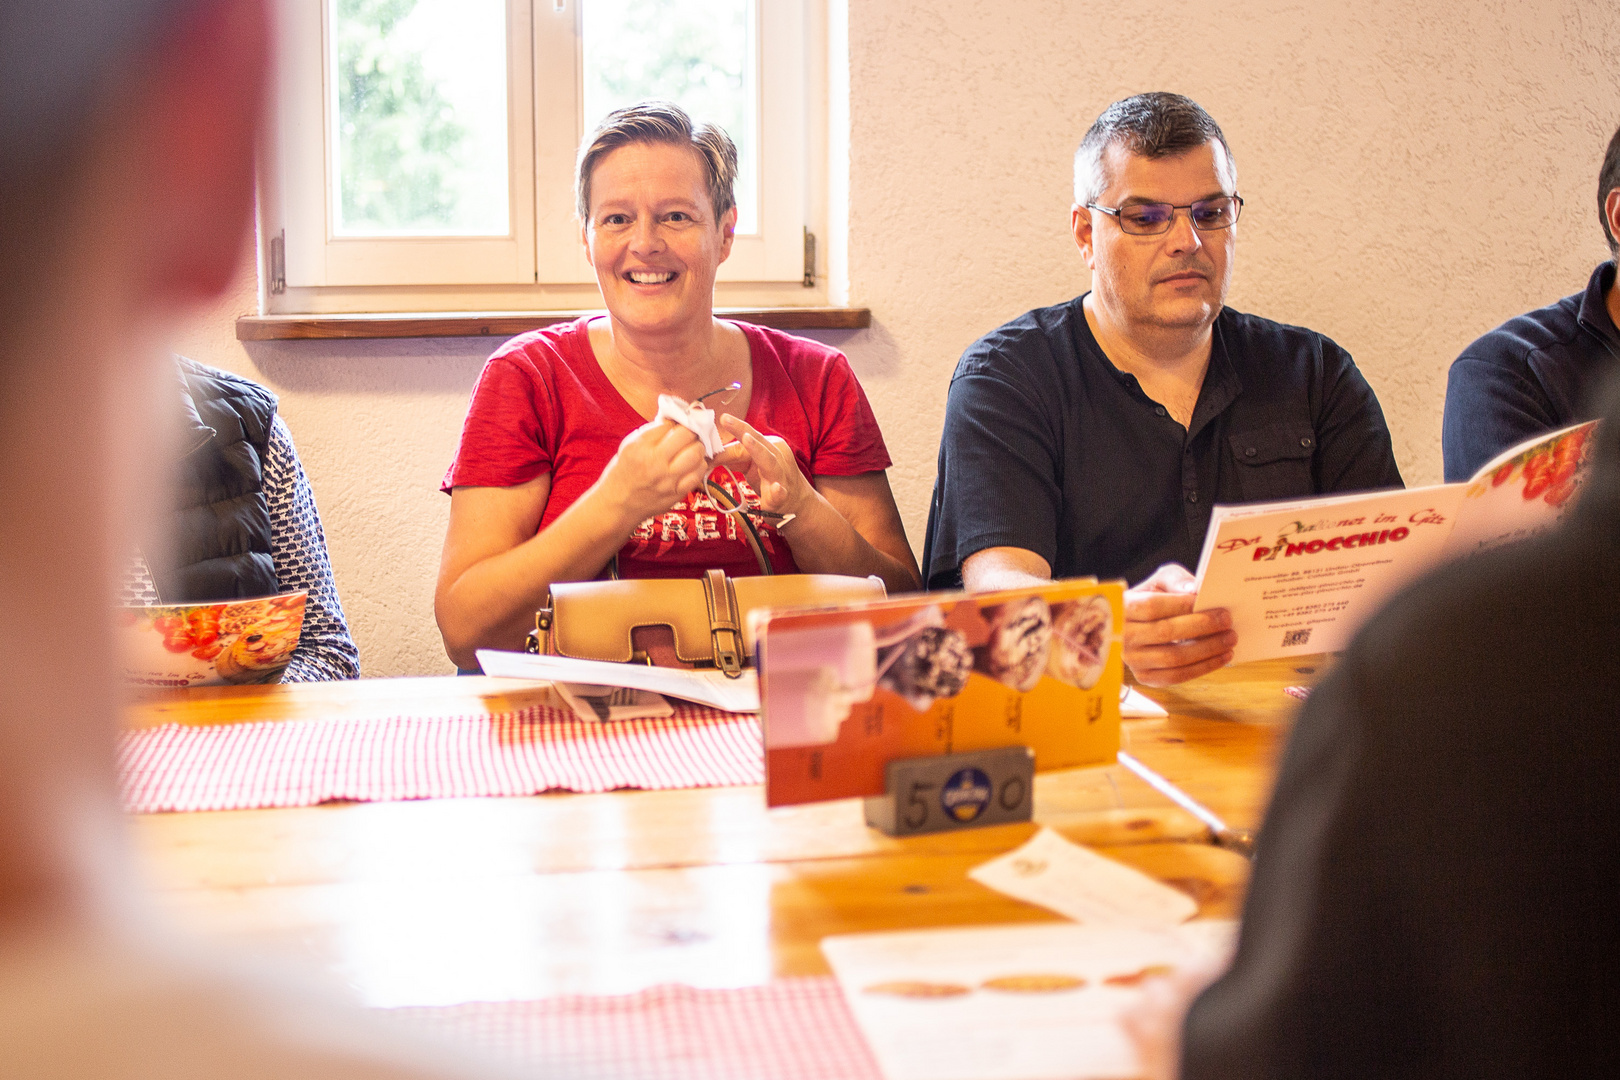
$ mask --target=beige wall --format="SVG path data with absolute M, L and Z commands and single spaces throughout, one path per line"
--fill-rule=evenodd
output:
M 1063 301 L 1088 283 L 1067 231 L 1070 154 L 1090 121 L 1112 99 L 1151 88 L 1181 91 L 1202 102 L 1223 126 L 1234 149 L 1246 202 L 1232 300 L 1235 307 L 1320 330 L 1350 349 L 1381 398 L 1409 484 L 1439 482 L 1439 418 L 1448 363 L 1465 343 L 1509 316 L 1578 290 L 1606 251 L 1596 218 L 1595 175 L 1603 147 L 1620 119 L 1620 5 L 1559 0 L 1306 4 L 1284 0 L 1205 0 L 1189 4 L 847 0 L 849 144 L 831 157 L 848 163 L 847 269 L 849 302 L 873 308 L 870 331 L 816 335 L 846 350 L 870 394 L 897 464 L 891 474 L 913 543 L 920 549 L 946 386 L 958 353 L 983 331 L 1034 306 Z M 491 341 L 237 343 L 231 320 L 255 309 L 255 283 L 248 279 L 181 337 L 182 352 L 258 379 L 279 393 L 324 514 L 338 581 L 369 676 L 449 671 L 432 621 L 431 591 L 449 501 L 435 490 L 455 444 L 465 400 Z

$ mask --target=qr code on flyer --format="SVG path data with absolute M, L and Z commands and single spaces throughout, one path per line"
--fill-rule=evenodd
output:
M 1305 628 L 1284 632 L 1281 647 L 1286 648 L 1307 645 L 1313 628 Z

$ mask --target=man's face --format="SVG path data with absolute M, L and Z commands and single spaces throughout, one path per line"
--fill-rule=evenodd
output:
M 1075 238 L 1092 273 L 1094 298 L 1114 320 L 1127 327 L 1198 330 L 1211 324 L 1222 308 L 1230 281 L 1237 226 L 1202 233 L 1193 227 L 1187 210 L 1177 210 L 1169 232 L 1154 236 L 1126 235 L 1112 216 L 1077 205 L 1072 221 Z M 1134 155 L 1118 144 L 1108 147 L 1103 158 L 1108 187 L 1094 202 L 1113 208 L 1147 201 L 1183 206 L 1217 196 L 1235 194 L 1230 164 L 1220 143 L 1212 141 L 1181 155 L 1154 159 Z

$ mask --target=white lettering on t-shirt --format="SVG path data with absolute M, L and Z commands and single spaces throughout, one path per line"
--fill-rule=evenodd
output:
M 661 515 L 661 539 L 666 542 L 673 540 L 687 541 L 689 538 L 684 515 L 676 512 L 669 512 Z
M 649 517 L 640 523 L 630 534 L 630 538 L 634 540 L 652 540 L 655 518 Z
M 717 527 L 718 521 L 718 514 L 698 512 L 693 515 L 696 537 L 700 541 L 719 539 L 721 535 Z

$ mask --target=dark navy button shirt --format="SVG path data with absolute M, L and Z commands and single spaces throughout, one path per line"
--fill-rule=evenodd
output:
M 1104 356 L 1086 321 L 1080 299 L 1030 312 L 983 337 L 963 354 L 951 385 L 923 560 L 929 588 L 958 586 L 962 561 L 979 550 L 1002 546 L 1027 549 L 1045 558 L 1057 578 L 1088 575 L 1138 582 L 1166 561 L 1195 568 L 1214 505 L 1401 486 L 1381 406 L 1347 353 L 1321 334 L 1224 309 L 1215 321 L 1210 365 L 1187 429 Z
M 1585 291 L 1513 319 L 1471 343 L 1450 367 L 1442 433 L 1445 478 L 1448 482 L 1466 480 L 1497 454 L 1536 435 L 1597 417 L 1598 391 L 1611 374 L 1620 370 L 1620 335 L 1605 306 L 1606 292 L 1615 282 L 1616 264 L 1608 261 L 1595 268 Z

